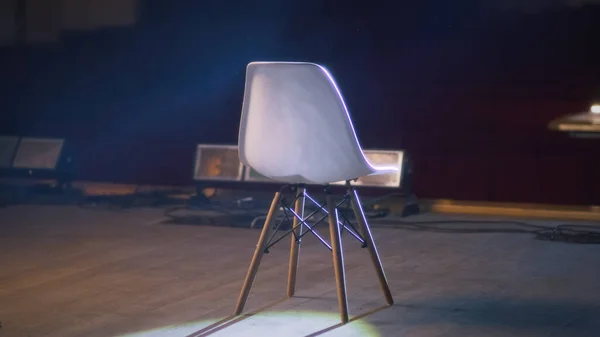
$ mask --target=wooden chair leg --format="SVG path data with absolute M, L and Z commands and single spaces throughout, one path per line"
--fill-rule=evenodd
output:
M 371 258 L 373 264 L 379 280 L 380 286 L 383 292 L 388 305 L 393 305 L 394 301 L 385 275 L 383 268 L 368 222 L 367 222 L 359 196 L 357 192 L 354 188 L 350 187 L 348 191 L 350 193 L 351 197 L 353 211 L 360 231 L 361 231 Z
M 335 206 L 335 201 L 331 195 L 327 195 L 326 200 L 326 207 L 328 212 L 328 216 L 330 232 L 333 260 L 337 290 L 338 301 L 342 323 L 347 323 L 349 318 L 347 297 L 342 246 L 340 228 L 338 222 L 338 217 L 337 210 Z
M 268 213 L 251 262 L 240 294 L 234 311 L 234 315 L 239 315 L 243 310 L 247 300 L 256 275 L 267 244 L 267 241 L 273 231 L 273 227 L 274 215 L 278 208 L 281 196 L 281 192 L 277 192 L 274 197 Z
M 298 218 L 294 217 L 293 223 L 294 233 L 296 235 L 291 235 L 289 268 L 288 273 L 287 296 L 290 297 L 294 296 L 295 292 L 296 279 L 299 257 L 299 252 L 301 245 L 301 240 L 300 236 L 302 232 L 303 224 L 298 225 L 300 222 Z M 297 191 L 297 198 L 295 204 L 295 213 L 304 218 L 304 213 L 305 194 L 306 189 L 303 187 L 299 187 Z

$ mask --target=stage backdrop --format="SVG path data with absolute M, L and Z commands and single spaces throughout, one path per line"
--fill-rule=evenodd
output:
M 406 149 L 414 161 L 416 195 L 425 198 L 577 204 L 600 204 L 600 140 L 573 139 L 547 130 L 546 124 L 555 117 L 588 109 L 594 94 L 600 84 L 600 59 L 594 37 L 599 36 L 597 9 L 561 11 L 510 19 L 489 18 L 473 15 L 457 20 L 413 8 L 404 21 L 390 17 L 383 19 L 374 8 L 348 9 L 346 14 L 329 8 L 300 6 L 283 17 L 249 8 L 244 15 L 227 14 L 228 8 L 216 6 L 209 11 L 194 9 L 192 2 L 168 10 L 138 10 L 144 15 L 136 26 L 79 32 L 75 30 L 62 33 L 59 43 L 0 48 L 0 84 L 3 94 L 0 134 L 67 137 L 75 161 L 78 179 L 135 183 L 191 184 L 195 143 L 236 144 L 246 63 L 255 60 L 303 60 L 321 63 L 330 69 L 343 91 L 364 148 Z M 422 15 L 423 20 L 407 20 Z

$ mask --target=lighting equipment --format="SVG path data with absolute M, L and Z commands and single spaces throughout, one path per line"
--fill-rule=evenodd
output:
M 196 184 L 196 197 L 190 201 L 195 204 L 210 204 L 208 198 L 216 194 L 216 187 L 229 187 L 242 181 L 244 172 L 244 167 L 239 159 L 239 154 L 237 145 L 198 144 L 196 149 L 194 169 L 194 174 L 193 178 Z
M 238 147 L 235 145 L 198 144 L 195 157 L 194 176 L 194 181 L 241 181 L 243 178 L 243 166 L 239 160 Z
M 53 170 L 57 169 L 64 144 L 64 139 L 33 138 L 22 138 L 19 144 L 13 163 L 12 167 L 16 169 L 39 170 Z
M 194 180 L 209 185 L 222 185 L 217 182 L 252 182 L 281 183 L 262 175 L 252 168 L 244 166 L 239 159 L 238 147 L 234 145 L 204 144 L 198 144 L 196 152 L 194 170 Z M 372 187 L 393 188 L 401 187 L 403 182 L 407 163 L 407 158 L 404 151 L 392 150 L 364 150 L 364 153 L 368 160 L 375 165 L 382 166 L 394 165 L 401 168 L 396 172 L 360 177 L 352 184 L 356 186 Z M 347 182 L 336 182 L 331 185 L 345 185 Z
M 217 194 L 216 188 L 235 189 L 256 189 L 262 184 L 281 184 L 281 182 L 265 177 L 252 168 L 243 165 L 239 160 L 238 147 L 234 145 L 200 144 L 197 147 L 194 169 L 194 179 L 196 183 L 196 195 L 190 202 L 195 205 L 205 205 L 210 204 L 209 198 Z M 412 192 L 410 160 L 406 152 L 399 150 L 378 150 L 372 149 L 363 151 L 368 160 L 374 165 L 381 166 L 391 166 L 398 167 L 398 171 L 384 174 L 359 177 L 353 182 L 354 186 L 366 188 L 397 189 L 390 195 L 386 195 L 385 200 L 379 200 L 386 203 L 387 197 L 401 198 L 394 203 L 393 212 L 377 203 L 372 205 L 378 211 L 372 211 L 379 215 L 393 213 L 404 217 L 420 213 L 417 199 Z M 346 182 L 336 182 L 331 185 L 345 186 Z M 372 216 L 370 209 L 366 216 Z M 256 224 L 252 221 L 251 228 Z
M 401 183 L 403 179 L 405 162 L 405 156 L 403 151 L 391 150 L 364 150 L 364 153 L 367 158 L 372 164 L 380 166 L 388 166 L 392 165 L 399 168 L 398 172 L 385 173 L 385 174 L 357 177 L 357 180 L 352 184 L 355 186 L 370 187 L 393 188 L 401 187 Z M 277 181 L 268 178 L 262 175 L 255 170 L 247 166 L 244 173 L 244 181 L 249 182 L 268 182 L 277 183 Z M 341 181 L 339 182 L 332 183 L 332 185 L 345 185 L 346 181 Z
M 562 132 L 567 132 L 570 136 L 578 138 L 600 138 L 600 104 L 593 104 L 588 112 L 573 114 L 561 117 L 551 121 L 548 125 L 550 130 Z
M 379 187 L 396 188 L 400 187 L 403 173 L 403 165 L 404 151 L 376 150 L 364 150 L 364 153 L 367 158 L 373 165 L 384 166 L 393 166 L 399 168 L 397 172 L 387 173 L 379 175 L 374 175 L 359 177 L 352 185 L 358 186 Z M 347 182 L 341 181 L 332 184 L 339 185 L 345 185 Z
M 62 192 L 66 188 L 70 188 L 73 177 L 73 173 L 71 169 L 71 158 L 65 154 L 65 140 L 54 138 L 12 137 L 0 137 L 0 175 L 6 179 L 7 186 L 15 183 L 15 178 L 20 179 L 24 178 L 26 182 L 40 183 L 42 180 L 46 186 L 46 180 L 51 180 L 50 191 L 57 192 Z

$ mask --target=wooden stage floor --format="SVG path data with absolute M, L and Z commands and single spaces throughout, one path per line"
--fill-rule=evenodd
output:
M 352 321 L 342 326 L 338 324 L 337 300 L 330 252 L 313 238 L 306 239 L 301 250 L 297 297 L 285 300 L 289 240 L 279 244 L 264 258 L 248 304 L 248 315 L 226 323 L 221 321 L 232 312 L 259 234 L 258 229 L 165 224 L 162 209 L 135 209 L 119 211 L 62 206 L 23 205 L 0 208 L 0 337 L 218 336 L 486 336 L 600 336 L 600 246 L 542 241 L 529 234 L 499 233 L 451 233 L 377 227 L 373 231 L 396 302 L 393 307 L 386 307 L 366 251 L 347 234 L 344 243 L 349 298 Z M 414 221 L 429 220 L 448 220 L 450 216 L 428 214 L 409 218 Z M 472 218 L 452 215 L 452 219 L 467 220 Z M 530 220 L 543 225 L 549 222 Z

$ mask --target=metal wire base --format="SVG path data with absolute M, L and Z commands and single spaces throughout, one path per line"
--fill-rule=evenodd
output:
M 305 185 L 294 185 L 288 186 L 295 194 L 293 201 L 289 202 L 282 195 L 283 189 L 275 194 L 268 213 L 234 312 L 238 316 L 243 310 L 263 256 L 273 246 L 291 233 L 287 294 L 290 298 L 294 295 L 299 252 L 303 237 L 310 232 L 327 248 L 332 252 L 338 299 L 342 323 L 348 322 L 348 308 L 341 236 L 345 231 L 361 243 L 362 247 L 368 249 L 388 305 L 393 305 L 393 300 L 370 229 L 365 217 L 360 199 L 356 190 L 348 180 L 346 193 L 337 203 L 333 197 L 329 186 L 324 187 L 326 198 L 325 202 L 321 204 L 308 194 Z M 316 227 L 327 219 L 329 224 L 330 240 L 328 243 L 317 231 Z M 304 217 L 306 199 L 317 208 Z M 282 225 L 291 221 L 292 227 L 276 238 L 278 232 L 282 231 Z M 351 206 L 357 226 L 350 221 L 346 211 Z M 275 214 L 278 209 L 283 210 L 283 217 L 276 223 Z
M 269 253 L 269 249 L 290 234 L 294 237 L 294 241 L 299 244 L 305 235 L 311 233 L 327 248 L 332 251 L 331 245 L 314 229 L 320 224 L 327 220 L 329 213 L 326 208 L 327 202 L 321 204 L 309 195 L 305 187 L 301 186 L 291 186 L 292 191 L 297 191 L 296 196 L 293 201 L 289 202 L 282 197 L 280 201 L 281 209 L 283 215 L 275 226 L 266 246 L 265 253 Z M 342 220 L 337 220 L 341 230 L 345 230 L 360 242 L 363 248 L 366 248 L 366 243 L 348 217 L 345 210 L 351 206 L 350 194 L 346 193 L 342 198 L 335 206 Z M 299 202 L 304 204 L 306 200 L 310 201 L 316 208 L 304 218 L 302 214 L 306 208 L 306 205 L 299 210 L 291 207 Z M 283 224 L 290 222 L 291 219 L 294 223 L 290 229 L 285 231 L 282 235 L 275 239 Z M 321 213 L 324 214 L 314 222 L 311 220 Z

